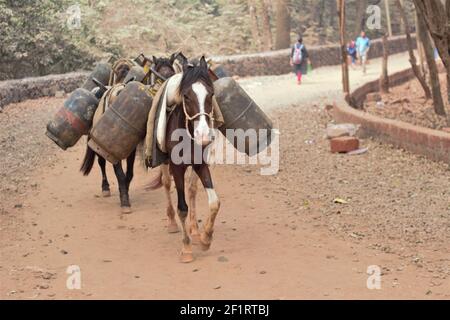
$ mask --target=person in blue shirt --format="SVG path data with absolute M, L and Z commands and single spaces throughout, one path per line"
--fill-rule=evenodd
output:
M 357 59 L 357 52 L 356 45 L 354 41 L 352 41 L 348 43 L 347 48 L 347 52 L 349 59 L 349 64 L 351 64 L 351 65 L 354 70 Z
M 360 63 L 363 67 L 363 72 L 366 73 L 366 65 L 371 44 L 370 39 L 369 39 L 364 31 L 362 31 L 360 36 L 357 38 L 356 43 L 355 43 L 358 56 Z

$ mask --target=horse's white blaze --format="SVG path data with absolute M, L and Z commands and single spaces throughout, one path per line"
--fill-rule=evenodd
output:
M 210 129 L 206 119 L 206 115 L 200 115 L 198 123 L 197 121 L 194 130 L 194 139 L 205 140 L 209 137 Z M 205 113 L 205 108 L 206 98 L 208 93 L 206 87 L 201 82 L 197 82 L 192 85 L 192 91 L 196 94 L 199 105 L 200 113 Z

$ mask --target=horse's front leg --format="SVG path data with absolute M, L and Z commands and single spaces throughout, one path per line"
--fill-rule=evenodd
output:
M 196 198 L 198 187 L 198 180 L 199 180 L 198 176 L 193 169 L 190 176 L 189 185 L 188 201 L 189 205 L 189 223 L 190 225 L 189 230 L 193 245 L 200 245 L 200 235 L 197 217 L 196 212 Z
M 189 236 L 187 224 L 188 208 L 185 197 L 185 178 L 186 166 L 180 166 L 172 165 L 171 167 L 174 178 L 177 191 L 178 199 L 178 214 L 181 221 L 183 233 L 183 246 L 181 254 L 181 261 L 184 263 L 189 263 L 194 261 L 191 241 Z
M 102 157 L 98 156 L 98 163 L 101 169 L 102 177 L 102 196 L 105 197 L 109 197 L 111 196 L 110 187 L 107 177 L 106 170 L 106 160 Z
M 209 205 L 210 214 L 204 226 L 204 230 L 201 235 L 200 240 L 201 247 L 203 251 L 209 250 L 212 242 L 214 230 L 214 226 L 217 215 L 220 208 L 220 201 L 214 188 L 209 168 L 207 164 L 201 164 L 203 165 L 195 166 L 194 168 L 202 183 L 207 193 Z
M 114 165 L 114 169 L 117 179 L 119 186 L 120 197 L 122 212 L 126 214 L 132 213 L 131 212 L 131 208 L 128 191 L 129 191 L 128 186 L 127 178 L 123 170 L 122 164 L 120 161 L 118 164 Z

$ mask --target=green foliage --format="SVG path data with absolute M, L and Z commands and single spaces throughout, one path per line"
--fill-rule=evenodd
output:
M 120 53 L 114 45 L 97 37 L 91 26 L 83 21 L 80 29 L 70 30 L 67 25 L 66 9 L 75 2 L 67 0 L 0 0 L 0 53 L 0 79 L 20 78 L 26 76 L 38 76 L 53 73 L 59 73 L 82 69 L 90 68 L 99 57 L 104 49 L 116 54 Z
M 142 52 L 151 55 L 167 54 L 182 49 L 187 55 L 196 56 L 201 54 L 214 55 L 225 55 L 257 51 L 258 47 L 252 36 L 248 4 L 248 0 L 0 0 L 0 79 L 17 78 L 27 76 L 35 76 L 90 68 L 95 61 L 123 55 L 130 57 L 136 56 Z M 291 19 L 291 34 L 293 42 L 298 32 L 302 34 L 306 43 L 310 45 L 337 43 L 339 39 L 336 0 L 288 0 Z M 358 5 L 363 1 L 368 4 L 374 2 L 366 0 L 346 0 L 348 39 L 354 38 L 359 31 Z M 67 7 L 78 3 L 82 13 L 81 29 L 71 30 L 67 26 Z M 391 5 L 393 28 L 396 34 L 401 34 L 400 21 L 394 2 L 390 1 Z M 382 29 L 368 32 L 370 37 L 375 38 L 386 32 L 385 22 L 384 0 L 378 3 L 382 10 Z M 273 35 L 275 35 L 275 1 L 267 1 Z M 405 0 L 410 17 L 410 24 L 414 23 L 412 0 Z M 261 0 L 255 1 L 256 5 L 261 4 Z M 261 16 L 257 21 L 261 25 Z

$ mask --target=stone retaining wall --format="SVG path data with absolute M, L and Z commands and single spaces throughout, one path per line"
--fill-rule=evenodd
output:
M 16 103 L 25 100 L 48 96 L 54 96 L 57 91 L 71 92 L 82 84 L 88 74 L 84 72 L 78 72 L 59 75 L 51 75 L 42 77 L 0 82 L 0 108 L 12 103 Z M 289 73 L 292 69 L 289 64 L 290 49 L 280 51 L 252 54 L 222 57 L 216 57 L 212 60 L 222 64 L 229 75 L 246 76 L 271 75 L 277 75 Z M 315 68 L 323 66 L 335 65 L 340 64 L 340 51 L 339 46 L 335 45 L 330 46 L 310 47 L 309 50 L 312 62 Z M 406 40 L 404 36 L 393 37 L 389 42 L 390 53 L 393 54 L 405 51 L 407 50 Z M 381 40 L 373 41 L 370 57 L 378 57 L 382 55 L 382 44 Z
M 82 85 L 89 73 L 84 72 L 78 72 L 76 73 L 72 73 L 57 75 L 51 75 L 42 77 L 30 78 L 0 82 L 0 108 L 12 103 L 20 102 L 29 99 L 34 99 L 49 96 L 54 96 L 59 90 L 67 93 L 71 92 Z
M 289 63 L 290 49 L 283 50 L 270 52 L 219 57 L 213 57 L 214 61 L 223 65 L 226 71 L 232 76 L 236 75 L 241 77 L 248 76 L 275 75 L 287 74 L 293 70 Z M 337 65 L 341 63 L 340 45 L 330 45 L 328 46 L 317 46 L 307 47 L 313 67 L 316 68 L 324 66 Z M 406 51 L 408 50 L 406 36 L 396 36 L 389 39 L 389 50 L 390 54 L 394 54 Z M 382 39 L 372 41 L 370 53 L 370 58 L 375 58 L 383 56 Z

